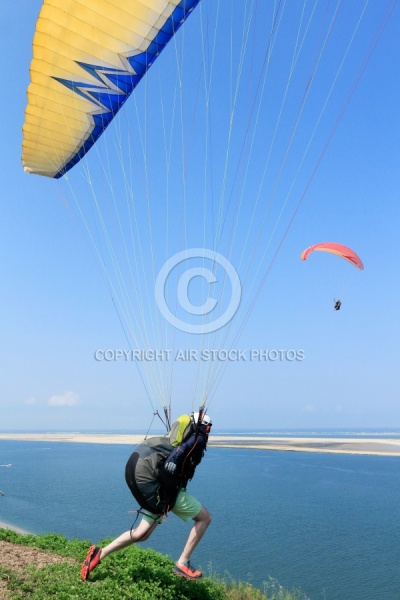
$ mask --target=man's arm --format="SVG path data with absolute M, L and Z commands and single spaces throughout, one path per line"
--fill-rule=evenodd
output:
M 179 446 L 170 454 L 165 463 L 164 468 L 171 474 L 175 474 L 189 479 L 193 477 L 195 469 L 202 459 L 207 443 L 207 437 L 206 433 L 200 430 L 198 434 L 194 433 L 184 443 Z

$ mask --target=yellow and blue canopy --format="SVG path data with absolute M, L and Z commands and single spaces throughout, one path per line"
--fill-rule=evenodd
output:
M 30 70 L 31 80 L 28 90 L 28 101 L 23 129 L 23 151 L 22 160 L 25 171 L 50 177 L 59 178 L 75 165 L 89 150 L 125 102 L 154 61 L 200 0 L 80 0 L 45 0 L 40 13 L 33 42 L 33 57 Z

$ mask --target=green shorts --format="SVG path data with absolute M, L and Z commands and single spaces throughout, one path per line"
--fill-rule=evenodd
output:
M 184 521 L 187 522 L 196 517 L 200 513 L 202 506 L 200 502 L 186 491 L 186 489 L 181 489 L 178 494 L 176 502 L 172 510 L 171 511 Z M 162 521 L 162 518 L 157 519 L 157 515 L 146 511 L 143 515 L 143 520 L 149 523 L 153 523 L 157 521 L 159 525 Z

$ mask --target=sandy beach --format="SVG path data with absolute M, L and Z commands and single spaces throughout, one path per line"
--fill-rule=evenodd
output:
M 278 451 L 296 451 L 301 452 L 355 454 L 366 455 L 400 456 L 400 439 L 372 438 L 329 438 L 311 437 L 307 438 L 293 437 L 249 436 L 220 435 L 210 435 L 209 447 L 216 447 L 250 449 Z M 53 443 L 59 442 L 103 444 L 123 444 L 135 446 L 144 439 L 144 435 L 132 434 L 94 434 L 72 433 L 0 433 L 0 440 L 32 441 Z
M 22 529 L 11 524 L 0 521 L 0 529 L 4 529 L 14 531 L 14 532 L 26 535 L 30 532 L 27 531 Z

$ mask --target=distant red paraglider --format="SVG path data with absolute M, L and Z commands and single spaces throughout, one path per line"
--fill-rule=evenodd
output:
M 302 260 L 306 260 L 311 253 L 315 251 L 322 251 L 330 253 L 335 254 L 346 260 L 354 265 L 361 270 L 363 270 L 364 266 L 362 261 L 358 255 L 350 248 L 344 245 L 338 243 L 330 242 L 325 242 L 311 246 L 302 252 L 301 257 Z
M 350 248 L 341 244 L 333 242 L 324 242 L 309 247 L 301 253 L 301 259 L 306 260 L 311 253 L 315 251 L 321 251 L 335 254 L 340 257 L 349 262 L 361 270 L 364 270 L 364 266 L 362 261 L 358 255 Z M 334 310 L 339 311 L 343 302 L 339 299 L 334 301 Z

